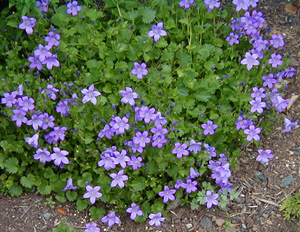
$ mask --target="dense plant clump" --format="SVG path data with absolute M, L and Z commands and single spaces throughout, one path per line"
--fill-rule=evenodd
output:
M 286 68 L 287 59 L 280 54 L 284 46 L 284 38 L 280 35 L 267 33 L 262 13 L 254 10 L 259 0 L 234 0 L 221 3 L 217 0 L 179 1 L 157 0 L 152 1 L 122 0 L 118 1 L 104 0 L 100 5 L 91 0 L 62 3 L 58 0 L 43 0 L 24 4 L 14 1 L 1 14 L 0 74 L 1 114 L 0 166 L 2 170 L 0 188 L 2 192 L 17 196 L 24 191 L 35 191 L 46 195 L 54 192 L 58 201 L 74 201 L 80 211 L 92 205 L 89 210 L 92 220 L 100 220 L 110 226 L 121 223 L 117 213 L 126 211 L 132 220 L 139 222 L 149 219 L 149 225 L 160 226 L 167 218 L 167 209 L 175 199 L 181 200 L 182 204 L 190 203 L 193 209 L 203 204 L 209 208 L 215 205 L 224 206 L 231 191 L 231 169 L 243 146 L 250 141 L 259 147 L 262 134 L 269 128 L 274 112 L 283 112 L 290 101 L 280 94 L 277 84 L 285 78 L 291 78 L 297 70 Z M 259 149 L 258 161 L 266 163 L 273 157 L 272 151 Z M 86 231 L 100 231 L 94 221 L 86 225 Z M 114 211 L 107 212 L 98 202 L 114 205 Z M 286 119 L 285 133 L 298 124 Z

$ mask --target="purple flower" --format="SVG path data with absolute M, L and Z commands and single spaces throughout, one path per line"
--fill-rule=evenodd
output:
M 177 158 L 182 158 L 182 156 L 187 156 L 189 155 L 189 151 L 187 149 L 186 151 L 187 145 L 188 144 L 181 144 L 178 142 L 175 143 L 175 147 L 172 151 L 172 154 L 176 154 L 177 156 Z
M 163 218 L 162 215 L 160 212 L 156 214 L 151 213 L 150 215 L 149 213 L 149 219 L 152 219 L 149 221 L 149 225 L 151 226 L 155 225 L 156 226 L 161 226 L 161 222 L 164 222 L 165 220 L 164 216 Z
M 206 124 L 202 124 L 201 126 L 204 130 L 203 134 L 206 135 L 211 134 L 212 136 L 215 132 L 215 129 L 219 126 L 215 124 L 213 124 L 213 121 L 209 120 L 208 120 Z
M 16 99 L 15 98 L 17 94 L 14 92 L 10 92 L 12 93 L 4 93 L 3 96 L 5 97 L 1 98 L 1 102 L 2 104 L 6 104 L 6 107 L 12 108 L 12 106 L 16 103 Z
M 274 158 L 274 155 L 270 153 L 272 153 L 272 150 L 263 150 L 259 149 L 258 151 L 259 155 L 257 156 L 256 161 L 260 162 L 258 161 L 260 161 L 266 164 L 268 163 L 269 159 Z
M 114 121 L 116 122 L 111 122 L 111 124 L 110 124 L 115 131 L 117 135 L 124 134 L 125 132 L 126 129 L 127 131 L 130 127 L 130 125 L 126 122 L 128 122 L 128 118 L 124 117 L 121 120 L 121 118 L 117 116 L 118 117 L 114 117 Z
M 180 179 L 178 179 L 176 180 L 175 189 L 178 189 L 182 187 L 183 188 L 185 188 L 185 183 Z
M 121 102 L 125 104 L 128 103 L 132 106 L 135 105 L 135 100 L 133 99 L 139 98 L 139 95 L 131 90 L 133 89 L 129 87 L 126 87 L 126 90 L 120 90 L 120 94 L 124 97 L 121 100 Z
M 69 114 L 69 110 L 68 101 L 66 100 L 64 101 L 59 101 L 57 105 L 59 106 L 57 108 L 56 106 L 56 111 L 58 114 L 59 112 L 61 116 L 68 116 Z
M 81 11 L 81 6 L 78 6 L 78 5 L 77 1 L 72 1 L 72 3 L 68 2 L 70 3 L 67 3 L 67 8 L 68 8 L 66 12 L 68 14 L 72 14 L 73 16 L 77 16 L 78 12 Z
M 254 8 L 258 7 L 257 6 L 257 2 L 259 2 L 259 0 L 249 0 L 249 4 Z
M 235 122 L 236 126 L 236 130 L 243 129 L 243 130 L 247 128 L 248 126 L 248 121 L 243 119 L 241 116 L 239 116 L 237 121 Z
M 190 7 L 190 6 L 193 2 L 194 4 L 194 0 L 182 0 L 179 2 L 179 6 L 181 7 L 185 7 L 185 9 L 191 8 Z
M 226 37 L 226 39 L 229 43 L 230 47 L 231 46 L 234 44 L 239 44 L 240 41 L 239 40 L 240 36 L 238 34 L 234 34 L 232 31 L 228 37 Z
M 250 100 L 250 104 L 252 105 L 250 112 L 253 113 L 257 111 L 257 112 L 261 114 L 263 112 L 263 108 L 267 107 L 266 106 L 266 103 L 261 101 L 262 100 L 258 100 L 256 99 L 254 100 Z
M 53 47 L 53 46 L 57 46 L 55 47 L 59 46 L 60 35 L 58 34 L 56 34 L 52 31 L 51 31 L 47 34 L 49 35 L 44 38 L 44 39 L 47 43 L 48 41 L 48 47 L 49 49 Z
M 52 84 L 47 84 L 47 88 L 46 89 L 41 91 L 41 94 L 48 94 L 46 95 L 52 99 L 52 100 L 56 100 L 56 95 L 55 93 L 59 92 L 59 89 L 55 88 L 54 88 Z
M 151 139 L 149 138 L 148 137 L 148 131 L 145 131 L 142 133 L 138 131 L 137 133 L 136 131 L 136 135 L 137 136 L 133 137 L 133 142 L 143 148 L 144 147 L 146 146 L 146 143 L 150 143 Z
M 29 58 L 28 56 L 28 61 L 29 61 L 32 63 L 28 66 L 32 69 L 37 68 L 38 70 L 42 70 L 43 69 L 42 62 L 40 61 L 38 56 L 33 56 L 35 57 L 30 56 Z
M 210 155 L 210 157 L 216 157 L 217 155 L 216 151 L 215 153 L 216 148 L 212 146 L 211 146 L 208 144 L 204 144 L 204 146 L 206 149 L 205 153 L 206 152 L 208 152 Z
M 27 123 L 28 119 L 25 116 L 26 114 L 27 113 L 21 110 L 15 109 L 13 111 L 14 115 L 12 117 L 11 115 L 11 120 L 16 122 L 17 127 L 19 127 L 23 124 L 21 123 Z
M 37 1 L 36 3 L 36 7 L 38 7 L 39 8 L 41 12 L 48 12 L 48 6 L 47 8 L 49 1 L 47 0 L 43 0 L 41 1 Z
M 99 167 L 104 166 L 104 167 L 107 171 L 111 169 L 115 169 L 116 167 L 114 160 L 115 160 L 115 157 L 111 157 L 111 155 L 107 153 L 104 153 L 104 156 L 100 155 L 101 159 L 98 163 L 98 165 Z
M 47 58 L 52 56 L 52 54 L 53 53 L 49 52 L 49 47 L 45 46 L 45 47 L 41 44 L 39 44 L 38 47 L 38 49 L 34 50 L 34 55 L 36 58 L 37 56 L 40 61 L 41 62 L 42 62 Z
M 127 141 L 126 143 L 126 147 L 127 146 L 131 147 L 133 153 L 140 152 L 138 153 L 143 153 L 143 147 L 140 146 L 140 144 L 137 144 L 132 141 Z
M 99 186 L 97 186 L 93 187 L 89 185 L 87 185 L 86 188 L 87 194 L 86 192 L 83 196 L 84 199 L 89 198 L 90 198 L 91 205 L 92 204 L 94 204 L 97 198 L 101 198 L 103 194 L 98 191 L 102 188 Z
M 254 140 L 258 141 L 260 140 L 260 136 L 258 135 L 261 131 L 261 128 L 256 128 L 254 127 L 256 126 L 252 125 L 248 127 L 250 128 L 248 129 L 246 129 L 245 128 L 244 133 L 248 135 L 247 137 L 247 141 L 250 141 L 254 139 Z
M 287 107 L 290 101 L 290 99 L 284 99 L 280 96 L 278 96 L 276 97 L 277 103 L 275 105 L 276 110 L 279 112 L 283 112 Z
M 98 137 L 101 138 L 105 136 L 107 137 L 105 138 L 111 139 L 114 134 L 113 129 L 112 131 L 110 127 L 107 123 L 102 130 L 98 133 Z
M 108 222 L 109 227 L 111 227 L 115 224 L 120 224 L 120 222 L 121 222 L 119 218 L 117 217 L 116 216 L 114 212 L 109 213 L 107 216 L 106 216 L 101 219 L 101 222 L 105 223 Z
M 262 76 L 262 78 L 264 81 L 263 86 L 266 86 L 271 89 L 272 87 L 273 89 L 273 85 L 277 83 L 277 80 L 275 79 L 273 74 L 269 74 L 268 76 Z
M 236 11 L 240 11 L 242 9 L 246 11 L 250 5 L 249 0 L 233 0 L 232 3 L 236 5 Z
M 84 96 L 82 100 L 83 103 L 87 103 L 85 102 L 91 101 L 92 104 L 96 105 L 97 101 L 96 97 L 102 94 L 100 93 L 102 92 L 96 91 L 94 89 L 94 84 L 93 84 L 87 89 L 83 89 L 82 88 L 81 93 L 85 95 Z
M 281 35 L 273 34 L 272 37 L 271 41 L 270 39 L 270 44 L 272 44 L 275 49 L 279 49 L 277 48 L 282 47 L 285 45 L 284 41 L 284 37 Z
M 40 147 L 38 145 L 39 133 L 34 134 L 32 137 L 27 137 L 25 138 L 25 142 L 30 146 L 36 148 Z
M 51 115 L 50 117 L 48 114 L 49 113 L 44 113 L 43 115 L 42 113 L 43 123 L 41 127 L 42 127 L 42 130 L 46 130 L 49 126 L 49 128 L 53 128 L 55 124 L 52 122 L 55 120 L 54 116 Z
M 135 170 L 142 167 L 142 162 L 143 158 L 141 157 L 131 156 L 130 162 L 129 160 L 127 164 L 130 166 L 132 166 L 132 169 Z
M 162 128 L 162 126 L 160 125 L 156 126 L 155 128 L 151 128 L 150 130 L 154 135 L 153 134 L 153 139 L 154 141 L 157 137 L 162 136 L 168 133 L 168 130 L 166 128 Z
M 33 98 L 29 98 L 26 96 L 25 96 L 21 98 L 18 98 L 17 103 L 21 110 L 25 112 L 31 111 L 34 110 L 35 106 L 34 105 L 34 100 Z
M 64 191 L 71 190 L 75 190 L 78 188 L 75 186 L 73 186 L 73 179 L 72 178 L 68 178 L 66 186 L 61 190 Z
M 212 11 L 214 7 L 217 8 L 221 7 L 220 6 L 220 4 L 219 0 L 204 0 L 204 3 L 205 5 L 208 9 L 208 11 Z
M 211 208 L 213 204 L 214 205 L 218 205 L 220 203 L 217 200 L 217 199 L 219 196 L 219 194 L 215 193 L 217 194 L 212 194 L 212 193 L 209 189 L 206 193 L 205 202 L 206 200 L 207 208 Z
M 158 127 L 159 125 L 163 125 L 167 124 L 167 120 L 163 117 L 161 116 L 161 112 L 158 111 L 156 114 L 156 118 L 154 122 L 155 126 Z
M 39 160 L 41 163 L 50 162 L 52 160 L 50 156 L 51 155 L 49 151 L 48 152 L 47 148 L 42 149 L 38 148 L 36 151 L 36 155 L 35 153 L 33 157 L 35 160 Z
M 134 62 L 134 69 L 131 70 L 131 74 L 136 75 L 137 75 L 138 80 L 139 79 L 142 79 L 143 77 L 143 75 L 148 75 L 148 70 L 145 68 L 147 67 L 146 63 L 143 63 L 139 64 L 138 62 Z
M 130 208 L 128 208 L 127 207 L 126 212 L 131 214 L 130 217 L 131 220 L 136 220 L 134 219 L 138 216 L 136 215 L 141 216 L 143 216 L 143 212 L 141 210 L 140 206 L 139 206 L 134 203 L 132 203 Z
M 194 179 L 200 176 L 200 173 L 195 170 L 194 168 L 190 168 L 190 173 L 189 177 L 190 179 Z
M 121 153 L 117 151 L 115 152 L 114 153 L 115 157 L 114 162 L 116 165 L 119 164 L 121 164 L 119 165 L 123 168 L 125 168 L 127 164 L 125 163 L 130 161 L 130 158 L 126 155 L 127 153 L 127 151 L 123 149 L 121 152 Z
M 36 19 L 34 18 L 29 18 L 26 16 L 22 16 L 22 18 L 23 22 L 20 24 L 19 24 L 18 28 L 22 29 L 26 29 L 25 30 L 27 34 L 32 34 L 33 32 L 33 27 L 35 27 L 35 25 Z
M 247 65 L 247 69 L 250 70 L 251 70 L 254 65 L 258 65 L 261 63 L 257 60 L 255 60 L 259 57 L 258 56 L 257 54 L 252 54 L 252 55 L 248 52 L 246 52 L 245 57 L 246 58 L 241 61 L 241 64 L 245 64 Z
M 263 97 L 264 99 L 266 96 L 265 92 L 264 94 L 265 89 L 264 88 L 260 88 L 258 89 L 257 87 L 253 87 L 253 93 L 251 95 L 252 98 L 255 98 L 255 100 L 259 100 L 261 101 Z
M 157 146 L 158 148 L 162 148 L 163 147 L 163 143 L 164 144 L 169 140 L 165 139 L 165 136 L 163 135 L 158 135 L 160 136 L 153 137 L 153 140 L 152 147 L 156 147 Z
M 182 184 L 182 187 L 185 188 L 187 193 L 189 193 L 197 191 L 197 186 L 196 188 L 197 182 L 198 181 L 192 181 L 191 179 L 187 179 L 187 182 Z
M 256 40 L 253 46 L 258 52 L 260 52 L 266 49 L 268 44 L 268 41 L 267 40 L 259 39 L 257 40 Z
M 272 55 L 271 53 L 271 57 L 268 61 L 269 64 L 272 64 L 272 68 L 276 68 L 278 65 L 282 65 L 283 63 L 284 62 L 280 59 L 282 59 L 282 55 L 273 53 Z
M 57 59 L 57 55 L 56 54 L 52 54 L 54 55 L 49 56 L 45 59 L 44 59 L 42 63 L 45 64 L 46 64 L 47 69 L 50 70 L 54 67 L 53 66 L 59 67 L 60 63 L 59 62 Z
M 286 133 L 291 131 L 294 126 L 295 128 L 298 124 L 298 122 L 292 122 L 290 119 L 286 118 L 284 119 L 285 129 L 281 131 L 283 132 L 281 133 Z
M 38 130 L 39 127 L 42 127 L 43 123 L 43 115 L 39 114 L 32 114 L 31 119 L 27 121 L 27 125 L 32 125 L 32 126 L 34 130 Z
M 164 186 L 164 191 L 159 192 L 158 195 L 162 197 L 163 197 L 163 202 L 166 203 L 170 200 L 173 201 L 175 200 L 175 196 L 173 195 L 177 192 L 176 191 L 175 189 L 171 189 L 167 186 Z
M 122 175 L 124 174 L 124 170 L 121 170 L 117 173 L 119 174 L 113 173 L 109 175 L 113 180 L 110 185 L 112 188 L 118 185 L 121 189 L 122 188 L 125 186 L 124 181 L 128 180 L 128 176 L 126 175 Z
M 84 226 L 87 228 L 83 231 L 86 232 L 100 232 L 101 231 L 100 228 L 97 227 L 97 223 L 93 223 L 95 222 L 91 223 L 88 223 Z
M 153 25 L 151 29 L 153 29 L 148 32 L 148 37 L 151 38 L 149 37 L 154 37 L 154 42 L 157 42 L 160 38 L 160 36 L 166 36 L 167 34 L 168 33 L 164 30 L 162 30 L 163 26 L 163 22 L 159 22 L 157 25 Z
M 198 142 L 194 142 L 196 141 L 192 139 L 190 141 L 190 145 L 188 149 L 188 151 L 193 151 L 194 154 L 197 154 L 199 150 L 200 151 L 201 151 L 201 147 L 202 143 L 200 142 L 196 143 Z
M 64 150 L 59 150 L 61 149 L 57 147 L 53 147 L 54 154 L 53 152 L 50 157 L 51 157 L 52 160 L 54 160 L 54 164 L 57 166 L 60 166 L 62 164 L 69 164 L 69 161 L 67 157 L 66 157 L 69 153 L 68 151 Z
M 143 118 L 145 123 L 150 123 L 150 121 L 154 121 L 156 119 L 155 108 L 150 108 L 150 110 L 147 106 L 143 106 L 143 108 L 142 106 L 139 112 L 139 115 L 142 120 Z
M 57 126 L 53 128 L 55 130 L 51 131 L 54 133 L 52 133 L 54 137 L 54 138 L 57 142 L 60 138 L 60 140 L 64 140 L 65 138 L 65 132 L 67 131 L 67 127 L 61 127 Z

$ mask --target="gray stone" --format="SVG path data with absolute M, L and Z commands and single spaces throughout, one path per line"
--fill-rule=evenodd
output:
M 43 216 L 46 221 L 47 221 L 51 218 L 52 214 L 51 214 L 47 212 L 46 213 L 45 212 Z
M 293 179 L 293 177 L 294 176 L 290 175 L 288 176 L 283 179 L 282 180 L 280 186 L 281 187 L 285 187 L 292 183 Z
M 201 219 L 200 224 L 202 227 L 207 227 L 208 228 L 212 227 L 212 222 L 207 216 L 203 216 Z

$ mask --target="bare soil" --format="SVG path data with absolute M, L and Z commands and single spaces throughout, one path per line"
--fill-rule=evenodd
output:
M 284 127 L 282 118 L 287 117 L 293 121 L 300 121 L 300 103 L 298 99 L 287 113 L 279 115 L 271 134 L 263 138 L 261 149 L 272 149 L 275 157 L 265 166 L 255 160 L 258 154 L 257 148 L 251 145 L 247 146 L 238 161 L 239 165 L 234 171 L 231 181 L 240 193 L 239 198 L 233 201 L 224 209 L 214 207 L 209 210 L 204 207 L 193 211 L 187 206 L 177 208 L 169 213 L 170 220 L 166 222 L 160 227 L 149 227 L 147 222 L 140 224 L 131 221 L 127 215 L 121 215 L 121 225 L 110 228 L 99 222 L 102 231 L 112 231 L 141 232 L 145 231 L 178 232 L 202 232 L 209 231 L 216 232 L 220 231 L 231 232 L 245 231 L 256 232 L 289 232 L 300 231 L 300 219 L 286 221 L 278 208 L 286 196 L 295 194 L 300 188 L 300 157 L 291 151 L 300 147 L 300 128 L 296 127 L 292 132 L 282 134 L 281 131 Z M 52 231 L 63 219 L 67 219 L 67 224 L 71 226 L 76 230 L 84 230 L 84 226 L 90 219 L 87 211 L 79 212 L 73 203 L 56 203 L 51 206 L 45 205 L 47 196 L 42 196 L 35 193 L 28 193 L 18 197 L 0 196 L 0 232 L 11 232 L 20 231 L 29 232 L 33 231 L 44 232 Z M 266 26 L 272 29 L 269 35 L 276 33 L 285 35 L 286 48 L 285 53 L 291 56 L 290 66 L 298 69 L 300 62 L 300 43 L 299 39 L 300 29 L 298 18 L 285 12 L 284 8 L 288 1 L 276 0 L 265 0 L 260 3 L 260 10 L 264 12 L 264 16 L 267 20 Z M 300 91 L 299 72 L 295 77 L 289 80 L 285 89 L 286 96 L 298 95 Z M 283 179 L 290 175 L 294 176 L 292 181 L 287 187 L 279 187 Z M 225 222 L 231 222 L 234 227 L 224 228 Z M 58 208 L 62 208 L 67 211 L 67 215 L 60 214 Z

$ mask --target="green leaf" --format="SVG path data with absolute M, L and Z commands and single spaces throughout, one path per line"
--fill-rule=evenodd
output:
M 57 26 L 59 27 L 63 27 L 67 24 L 69 20 L 68 21 L 65 15 L 61 13 L 56 13 L 58 14 L 53 15 L 51 19 L 51 23 L 52 23 Z
M 39 186 L 38 187 L 38 192 L 42 194 L 43 195 L 47 195 L 51 193 L 51 187 L 52 186 L 43 184 Z
M 139 15 L 139 13 L 138 12 L 134 10 L 134 11 L 124 13 L 126 14 L 124 15 L 125 19 L 132 21 L 134 21 Z
M 32 188 L 32 187 L 35 183 L 35 176 L 31 175 L 33 174 L 28 174 L 27 178 L 26 176 L 22 176 L 20 180 L 21 184 L 25 187 L 28 188 Z
M 67 191 L 66 195 L 69 201 L 73 201 L 76 200 L 77 196 L 77 192 L 75 191 Z
M 11 196 L 19 196 L 21 195 L 23 191 L 21 186 L 20 186 L 16 183 L 14 183 L 8 190 Z
M 101 18 L 105 15 L 103 13 L 102 11 L 98 11 L 95 9 L 88 9 L 87 7 L 86 12 L 86 16 L 90 18 L 90 19 L 95 21 L 96 19 Z
M 198 209 L 200 205 L 198 203 L 196 198 L 194 198 L 190 204 L 191 205 L 191 209 L 193 210 L 197 210 Z
M 6 171 L 12 174 L 17 172 L 18 170 L 18 160 L 16 158 L 12 157 L 12 158 L 7 159 L 5 163 L 5 167 Z
M 85 210 L 88 204 L 86 200 L 77 199 L 76 205 L 78 210 L 81 211 Z
M 198 101 L 207 102 L 208 102 L 211 96 L 209 93 L 203 90 L 198 90 L 196 96 L 195 96 Z
M 140 15 L 142 15 L 142 19 L 144 23 L 148 24 L 152 22 L 154 19 L 156 15 L 156 11 L 151 9 L 152 8 L 146 7 L 142 8 L 139 11 Z
M 63 203 L 67 201 L 66 197 L 63 195 L 56 195 L 55 197 L 59 202 Z
M 145 179 L 144 177 L 136 177 L 132 182 L 131 184 L 130 184 L 135 191 L 140 191 L 146 188 Z
M 92 221 L 96 221 L 101 218 L 105 215 L 105 210 L 102 208 L 98 208 L 94 206 L 90 208 L 89 213 L 91 217 L 94 220 Z

